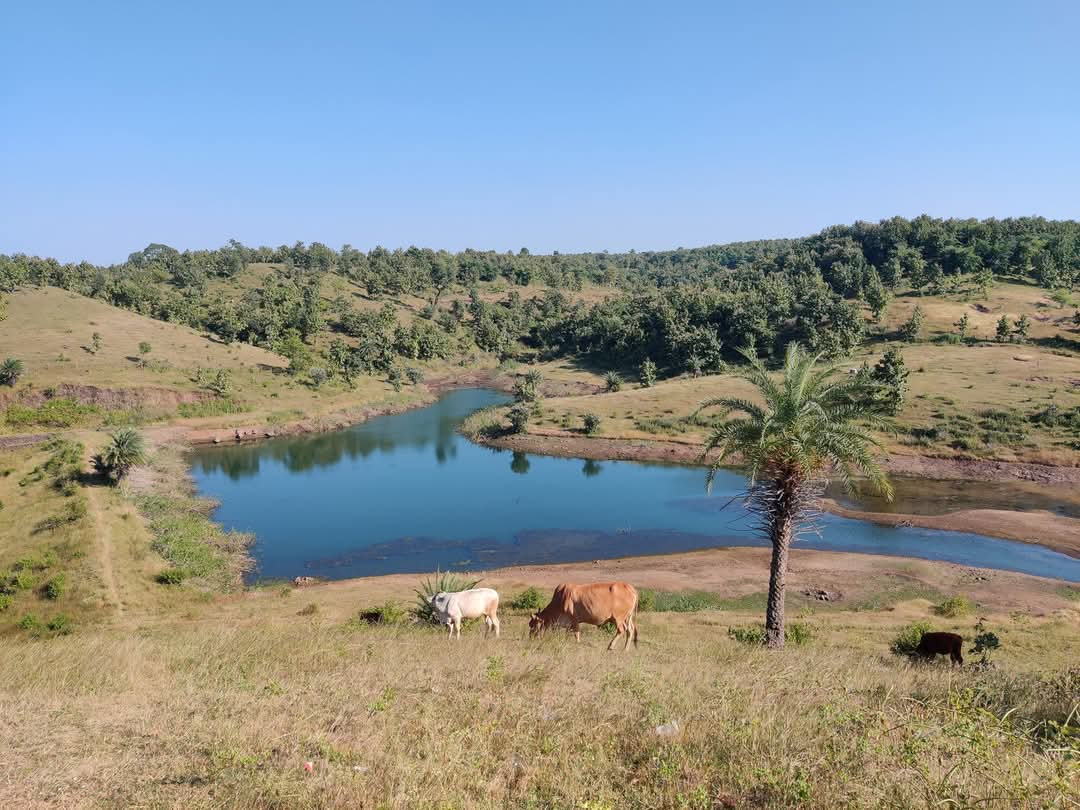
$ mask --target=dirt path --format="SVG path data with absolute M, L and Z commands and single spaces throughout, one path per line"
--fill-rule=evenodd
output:
M 90 486 L 87 491 L 89 505 L 88 510 L 94 525 L 95 542 L 99 549 L 98 557 L 100 561 L 102 577 L 106 595 L 109 602 L 115 609 L 118 615 L 122 615 L 126 607 L 120 596 L 113 559 L 112 537 L 106 526 L 103 514 L 103 508 L 100 502 L 101 494 L 100 489 Z

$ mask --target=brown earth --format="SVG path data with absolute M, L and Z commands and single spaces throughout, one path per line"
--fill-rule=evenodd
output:
M 174 409 L 180 404 L 207 401 L 214 398 L 213 393 L 198 391 L 181 391 L 163 387 L 105 388 L 92 385 L 62 383 L 49 389 L 24 389 L 16 393 L 0 393 L 0 408 L 15 403 L 36 407 L 52 398 L 64 398 L 109 409 L 123 409 L 140 407 Z

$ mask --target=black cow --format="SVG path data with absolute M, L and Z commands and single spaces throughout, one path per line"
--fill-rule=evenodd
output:
M 928 659 L 933 659 L 937 654 L 949 655 L 952 663 L 963 665 L 962 650 L 963 638 L 958 634 L 946 632 L 928 632 L 923 634 L 915 652 L 917 656 Z

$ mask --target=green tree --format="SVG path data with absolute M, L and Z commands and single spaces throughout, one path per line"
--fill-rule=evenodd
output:
M 910 318 L 900 326 L 899 333 L 900 338 L 906 342 L 914 342 L 919 339 L 923 326 L 923 313 L 920 306 L 916 306 L 914 309 Z
M 94 463 L 97 470 L 114 481 L 118 481 L 129 472 L 131 468 L 145 461 L 145 448 L 144 441 L 140 433 L 132 428 L 123 428 L 112 434 L 104 449 L 94 459 Z
M 583 428 L 585 433 L 590 436 L 595 434 L 598 430 L 601 423 L 601 419 L 596 413 L 587 413 L 583 415 Z
M 837 474 L 850 492 L 854 493 L 856 474 L 866 477 L 875 490 L 891 500 L 892 488 L 873 453 L 878 444 L 865 426 L 881 422 L 862 400 L 860 382 L 840 376 L 836 365 L 817 366 L 820 356 L 809 355 L 797 344 L 788 345 L 781 380 L 775 380 L 757 357 L 748 356 L 751 365 L 742 375 L 757 388 L 763 404 L 726 396 L 704 402 L 699 408 L 720 407 L 733 416 L 711 433 L 704 454 L 717 450 L 706 481 L 709 488 L 721 464 L 737 455 L 748 469 L 747 507 L 760 519 L 762 529 L 773 546 L 766 618 L 766 645 L 773 649 L 784 645 L 785 587 L 790 546 L 805 523 L 807 513 L 819 505 L 823 489 L 822 475 L 831 470 Z
M 25 368 L 23 363 L 20 359 L 7 357 L 0 366 L 0 384 L 10 386 L 14 386 L 23 373 Z
M 863 293 L 867 304 L 870 308 L 875 321 L 880 321 L 887 308 L 890 298 L 889 292 L 877 271 L 871 270 Z
M 899 413 L 905 401 L 907 389 L 908 370 L 905 365 L 902 353 L 896 349 L 888 349 L 870 372 L 870 378 L 879 388 L 879 394 L 877 398 L 883 412 L 889 415 L 895 415 Z
M 1012 336 L 1012 325 L 1010 320 L 1007 315 L 1002 315 L 996 325 L 995 338 L 998 343 L 1005 343 L 1010 341 Z
M 299 331 L 295 329 L 289 329 L 274 345 L 274 351 L 290 360 L 288 370 L 290 374 L 297 375 L 305 371 L 311 364 L 313 359 L 311 350 L 305 343 Z
M 509 416 L 513 433 L 523 433 L 526 431 L 531 414 L 531 408 L 523 403 L 517 403 L 509 409 Z
M 1031 322 L 1026 314 L 1021 314 L 1016 323 L 1013 332 L 1015 338 L 1018 342 L 1023 343 L 1027 342 L 1030 330 Z
M 647 358 L 642 362 L 640 367 L 639 376 L 641 383 L 643 387 L 651 387 L 656 384 L 657 374 L 657 366 L 651 359 Z
M 957 328 L 957 332 L 960 342 L 964 342 L 967 338 L 970 325 L 970 320 L 968 314 L 964 313 L 962 317 L 953 325 Z

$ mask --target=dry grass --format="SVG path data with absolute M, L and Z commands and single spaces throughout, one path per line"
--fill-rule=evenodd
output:
M 1010 807 L 1062 806 L 1077 802 L 1078 746 L 1043 721 L 1064 722 L 1077 698 L 1077 674 L 1061 670 L 1077 654 L 1075 626 L 1059 619 L 1021 626 L 1006 640 L 996 672 L 953 671 L 946 665 L 912 666 L 884 652 L 900 623 L 868 614 L 811 618 L 817 637 L 810 645 L 772 654 L 727 639 L 726 627 L 760 619 L 758 615 L 726 612 L 642 615 L 642 648 L 627 655 L 605 653 L 600 632 L 589 633 L 580 647 L 559 636 L 534 644 L 524 638 L 525 616 L 507 616 L 503 640 L 485 643 L 474 630 L 460 643 L 447 643 L 438 629 L 359 627 L 324 621 L 319 612 L 282 622 L 178 621 L 148 625 L 131 634 L 105 630 L 44 642 L 13 643 L 0 663 L 0 709 L 8 719 L 0 735 L 6 755 L 0 763 L 0 798 L 6 806 L 329 807 L 628 807 L 805 806 L 918 807 L 940 803 Z M 1041 675 L 1013 673 L 1011 663 L 1022 656 L 1041 656 Z M 307 600 L 296 592 L 274 597 L 301 613 Z M 654 729 L 674 721 L 679 731 L 662 737 Z

